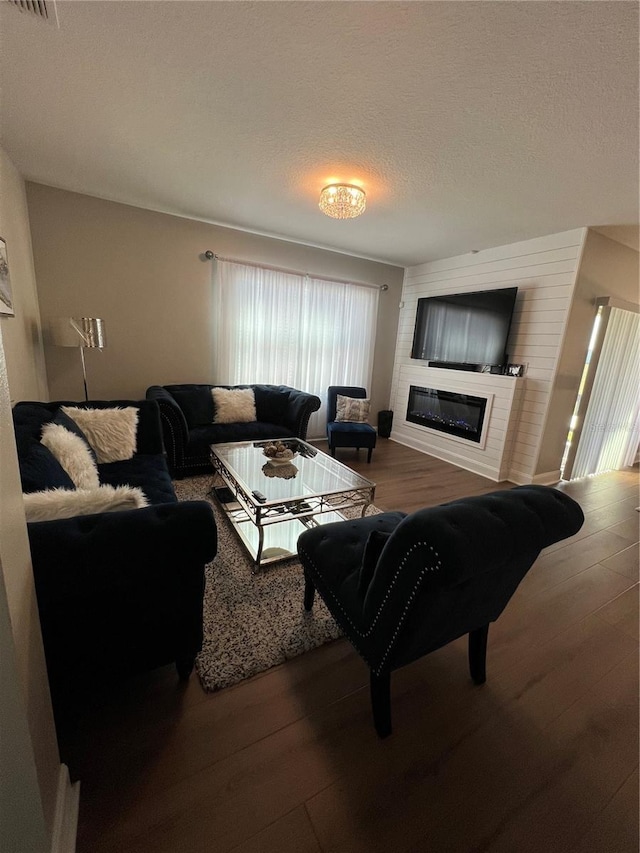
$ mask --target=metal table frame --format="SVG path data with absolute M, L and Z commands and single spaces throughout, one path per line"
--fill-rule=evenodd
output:
M 216 453 L 216 445 L 211 445 L 211 458 L 213 467 L 233 496 L 233 501 L 222 502 L 216 488 L 212 486 L 212 494 L 217 500 L 254 562 L 254 572 L 258 572 L 264 566 L 296 555 L 291 553 L 263 558 L 265 527 L 294 520 L 307 527 L 338 520 L 344 520 L 343 510 L 361 508 L 361 516 L 365 515 L 368 506 L 373 503 L 376 485 L 316 448 L 296 438 L 296 443 L 309 450 L 312 457 L 318 455 L 331 459 L 331 463 L 346 469 L 363 481 L 362 486 L 346 489 L 331 489 L 301 498 L 258 501 L 229 464 Z M 258 545 L 255 549 L 243 529 L 248 521 L 256 527 L 258 535 Z M 224 447 L 245 445 L 254 447 L 259 454 L 259 446 L 268 442 L 239 442 L 219 446 Z

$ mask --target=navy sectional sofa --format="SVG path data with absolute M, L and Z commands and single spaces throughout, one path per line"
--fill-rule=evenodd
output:
M 85 403 L 20 402 L 12 409 L 23 491 L 30 492 L 59 487 L 59 472 L 40 444 L 41 428 L 52 419 L 61 405 L 101 408 L 136 405 L 139 410 L 136 453 L 130 460 L 97 465 L 101 484 L 140 486 L 151 505 L 147 507 L 27 524 L 44 645 L 54 702 L 70 696 L 87 682 L 111 679 L 174 662 L 182 679 L 188 677 L 202 643 L 202 610 L 205 564 L 216 556 L 217 532 L 211 506 L 205 501 L 178 502 L 164 456 L 158 404 L 152 401 L 92 401 Z
M 262 440 L 289 437 L 305 439 L 311 414 L 320 408 L 321 402 L 318 397 L 289 387 L 264 384 L 225 386 L 202 384 L 179 384 L 181 385 L 151 386 L 146 393 L 147 399 L 154 400 L 159 404 L 165 448 L 171 473 L 176 477 L 212 471 L 209 445 L 216 443 Z M 246 423 L 214 424 L 215 409 L 211 390 L 216 387 L 238 389 L 253 389 L 255 398 L 257 421 Z

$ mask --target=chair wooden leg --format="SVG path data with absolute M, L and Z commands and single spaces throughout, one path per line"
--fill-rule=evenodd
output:
M 367 462 L 370 463 L 371 461 L 373 448 L 369 448 L 368 451 Z
M 304 605 L 306 611 L 311 611 L 314 602 L 315 592 L 315 587 L 312 581 L 307 577 L 305 577 Z
M 370 691 L 374 725 L 377 733 L 380 738 L 385 738 L 390 735 L 392 730 L 391 723 L 390 696 L 390 671 L 384 672 L 378 675 L 371 671 L 370 676 Z
M 489 624 L 469 633 L 469 644 L 468 648 L 470 672 L 472 680 L 477 684 L 483 684 L 486 680 L 486 654 Z
M 188 681 L 194 667 L 195 661 L 195 655 L 180 655 L 176 661 L 176 668 L 180 681 Z

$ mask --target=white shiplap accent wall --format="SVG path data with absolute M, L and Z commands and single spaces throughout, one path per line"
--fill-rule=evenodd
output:
M 441 458 L 450 458 L 450 453 L 443 451 L 442 437 L 433 438 L 430 431 L 422 430 L 418 440 L 415 428 L 405 421 L 409 384 L 428 386 L 434 373 L 451 374 L 452 371 L 428 368 L 427 364 L 410 358 L 418 297 L 518 286 L 518 295 L 507 350 L 509 362 L 526 364 L 525 377 L 519 381 L 518 416 L 511 418 L 505 440 L 509 445 L 509 459 L 502 453 L 499 475 L 519 484 L 532 482 L 575 284 L 580 259 L 587 230 L 583 228 L 411 267 L 405 271 L 394 366 L 391 407 L 395 411 L 393 439 Z M 478 458 L 478 447 L 460 459 L 460 442 L 450 452 L 456 452 L 459 465 L 487 476 L 496 465 L 487 457 L 488 466 Z M 469 393 L 474 393 L 474 374 L 457 372 L 456 385 L 469 376 Z M 549 480 L 553 481 L 556 472 L 549 472 Z M 413 381 L 422 374 L 424 382 Z M 508 377 L 499 377 L 504 383 Z
M 413 360 L 411 365 L 401 366 L 397 391 L 398 399 L 405 400 L 402 416 L 402 430 L 396 430 L 393 436 L 396 440 L 497 481 L 507 479 L 512 449 L 511 435 L 521 406 L 523 379 L 504 376 L 427 367 Z M 410 385 L 428 387 L 455 393 L 468 394 L 488 400 L 486 409 L 481 442 L 477 443 L 404 421 Z

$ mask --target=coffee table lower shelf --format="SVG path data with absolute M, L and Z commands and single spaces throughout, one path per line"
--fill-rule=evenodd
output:
M 253 562 L 253 572 L 257 573 L 265 566 L 297 556 L 297 539 L 305 529 L 323 524 L 345 520 L 344 516 L 336 511 L 326 512 L 317 515 L 291 519 L 258 527 L 250 518 L 239 503 L 225 504 L 219 501 L 220 505 Z

